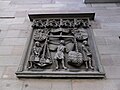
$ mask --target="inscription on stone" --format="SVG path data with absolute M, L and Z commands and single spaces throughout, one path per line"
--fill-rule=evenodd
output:
M 51 78 L 60 77 L 94 77 L 100 77 L 100 78 L 104 77 L 104 73 L 98 56 L 97 49 L 94 42 L 93 37 L 91 30 L 90 20 L 89 16 L 85 17 L 78 14 L 79 15 L 75 18 L 73 14 L 69 17 L 65 16 L 67 17 L 62 18 L 58 16 L 57 18 L 55 17 L 48 17 L 40 18 L 38 17 L 32 18 L 32 32 L 27 49 L 21 65 L 16 73 L 17 77 L 53 77 Z

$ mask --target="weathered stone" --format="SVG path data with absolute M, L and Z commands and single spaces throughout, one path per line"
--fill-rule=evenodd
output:
M 12 55 L 22 55 L 24 50 L 24 46 L 19 46 L 21 45 L 17 46 L 14 46 L 12 53 Z
M 18 80 L 20 81 L 16 80 L 11 80 L 7 79 L 9 80 L 0 80 L 0 90 L 22 90 L 23 81 Z
M 105 38 L 102 36 L 96 36 L 95 39 L 97 44 L 100 45 L 107 45 Z
M 2 43 L 1 45 L 25 45 L 27 38 L 5 38 Z
M 113 83 L 113 80 L 72 80 L 72 84 L 73 90 L 118 90 L 114 81 Z M 94 88 L 93 89 L 93 87 L 94 87 Z
M 10 55 L 12 53 L 13 47 L 14 46 L 0 46 L 0 55 Z
M 114 62 L 111 56 L 112 55 L 101 55 L 101 59 L 102 65 L 107 66 L 114 66 Z
M 120 51 L 119 53 L 120 49 L 119 45 L 98 45 L 98 47 L 100 54 L 109 54 L 116 55 L 120 54 Z
M 111 79 L 119 79 L 120 77 L 120 66 L 106 66 L 104 67 L 106 74 L 106 78 Z
M 118 0 L 98 0 L 100 1 L 96 0 L 86 0 L 83 2 L 88 3 L 119 3 L 120 1 Z
M 21 56 L 0 56 L 0 66 L 15 66 L 19 65 L 21 58 Z M 6 53 L 8 52 L 7 50 Z M 7 48 L 7 47 L 6 46 L 6 48 Z
M 2 78 L 7 79 L 15 79 L 16 77 L 15 73 L 17 69 L 17 67 L 6 67 L 4 74 L 3 72 Z
M 118 55 L 111 55 L 114 66 L 120 66 L 120 56 Z
M 52 85 L 50 80 L 46 80 L 42 79 L 39 80 L 35 79 L 27 79 L 29 80 L 25 80 L 24 83 L 23 90 L 34 90 L 32 89 L 37 90 L 52 90 Z
M 9 30 L 6 35 L 7 38 L 11 37 L 9 38 L 14 37 L 18 37 L 18 36 L 20 32 L 20 30 Z
M 5 69 L 4 65 L 2 68 L 0 65 L 0 78 L 2 78 L 2 76 L 5 70 Z M 1 83 L 1 79 L 0 81 Z
M 71 84 L 71 80 L 61 80 L 57 79 L 59 80 L 52 80 L 52 89 L 50 90 L 64 90 L 62 89 L 67 90 L 72 90 Z

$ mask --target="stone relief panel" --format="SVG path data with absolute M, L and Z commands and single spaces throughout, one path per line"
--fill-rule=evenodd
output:
M 26 76 L 31 77 L 93 77 L 95 74 L 96 76 L 94 77 L 104 77 L 104 73 L 100 73 L 99 71 L 98 62 L 94 59 L 96 59 L 94 47 L 91 33 L 90 28 L 91 27 L 89 18 L 78 18 L 72 17 L 74 18 L 65 17 L 67 18 L 37 18 L 33 19 L 32 24 L 32 28 L 33 30 L 31 36 L 32 37 L 29 42 L 29 45 L 25 60 L 24 61 L 24 65 L 22 71 L 16 73 L 18 77 Z

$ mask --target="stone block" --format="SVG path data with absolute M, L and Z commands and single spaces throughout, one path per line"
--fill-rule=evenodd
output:
M 113 66 L 114 64 L 114 62 L 111 56 L 112 55 L 101 55 L 101 61 L 103 66 Z
M 4 38 L 6 36 L 7 32 L 8 31 L 1 30 L 0 33 L 0 38 Z
M 7 7 L 10 3 L 10 1 L 0 1 L 0 9 L 3 9 Z
M 118 36 L 114 37 L 116 36 L 112 37 L 104 37 L 106 41 L 107 44 L 110 45 L 120 45 L 120 40 Z M 116 34 L 117 34 L 117 33 L 116 32 Z
M 71 90 L 118 90 L 116 87 L 115 83 L 111 80 L 72 80 L 72 85 L 73 89 Z
M 71 85 L 71 80 L 61 80 L 57 79 L 59 80 L 52 80 L 52 89 L 50 90 L 72 90 Z
M 117 7 L 115 3 L 105 3 L 99 4 L 101 3 L 95 4 L 96 3 L 92 4 L 92 7 Z M 89 1 L 90 1 L 91 0 L 89 0 Z M 100 1 L 101 0 L 99 0 L 99 1 Z M 104 1 L 105 1 L 106 0 L 104 0 Z
M 9 25 L 0 24 L 0 30 L 3 31 L 8 30 L 9 26 Z
M 83 2 L 88 3 L 119 3 L 120 1 L 118 0 L 86 0 Z
M 104 66 L 104 67 L 106 74 L 106 78 L 111 79 L 120 79 L 120 66 Z
M 100 21 L 101 23 L 108 23 L 109 24 L 110 23 L 111 26 L 111 23 L 119 24 L 120 23 L 120 20 L 119 20 L 120 19 L 119 15 L 117 15 L 115 16 L 115 14 L 113 12 L 112 15 L 108 13 L 106 13 L 106 17 L 102 17 L 102 18 L 100 18 Z M 109 15 L 109 17 L 107 17 Z M 111 16 L 110 15 L 111 15 Z M 113 16 L 114 15 L 114 16 Z
M 96 43 L 99 45 L 106 45 L 107 44 L 105 38 L 102 36 L 95 36 Z
M 114 36 L 114 34 L 115 36 L 114 31 L 110 32 L 106 30 L 105 31 L 101 30 L 93 30 L 95 36 L 107 37 L 108 36 Z
M 0 66 L 15 66 L 19 65 L 21 58 L 21 56 L 0 56 Z
M 64 0 L 66 1 L 62 0 L 53 0 L 55 4 L 56 3 L 83 3 L 83 1 L 81 0 L 73 0 L 75 1 L 71 0 Z
M 25 11 L 16 11 L 15 16 L 16 17 L 26 17 L 27 16 L 27 12 Z
M 98 49 L 100 53 L 101 54 L 105 54 L 118 55 L 120 54 L 120 49 L 119 45 L 98 45 Z
M 114 66 L 120 66 L 120 55 L 111 55 Z
M 26 43 L 27 38 L 5 38 L 2 43 L 1 45 L 25 45 Z
M 6 35 L 7 38 L 12 37 L 18 37 L 18 36 L 20 32 L 20 30 L 9 30 Z
M 15 5 L 13 4 L 18 5 L 23 5 L 28 4 L 26 5 L 31 4 L 40 4 L 51 3 L 53 1 L 49 0 L 24 0 L 26 1 L 22 0 L 20 1 L 16 0 L 12 0 L 11 4 Z
M 101 23 L 101 27 L 104 29 L 109 29 L 114 28 L 112 29 L 116 28 L 120 29 L 120 23 Z
M 3 38 L 0 38 L 0 46 L 3 40 Z
M 5 19 L 9 18 L 7 19 L 11 18 L 15 18 L 15 12 L 6 12 L 4 11 L 0 13 L 0 18 L 7 18 Z
M 19 80 L 0 80 L 0 90 L 22 90 L 23 81 Z
M 27 30 L 21 30 L 18 36 L 19 37 L 23 38 L 27 38 L 30 34 L 31 33 Z
M 29 26 L 29 24 L 13 24 L 9 26 L 9 30 L 28 30 Z
M 38 79 L 26 79 L 24 82 L 23 90 L 52 90 L 52 85 L 50 80 L 40 79 L 36 80 Z
M 16 72 L 17 71 L 17 67 L 13 66 L 15 67 L 12 66 L 9 66 L 8 68 L 7 66 L 2 76 L 3 79 L 16 79 L 15 71 Z
M 5 68 L 6 67 L 0 67 L 0 78 L 1 78 L 4 72 Z
M 24 46 L 14 46 L 12 53 L 12 55 L 22 55 L 24 50 Z
M 13 48 L 13 46 L 0 46 L 0 55 L 11 55 Z M 1 62 L 1 58 L 0 60 Z

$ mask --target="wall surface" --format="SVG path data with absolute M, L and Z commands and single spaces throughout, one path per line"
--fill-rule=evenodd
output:
M 84 4 L 82 0 L 0 0 L 0 90 L 120 90 L 120 42 L 119 38 L 120 32 L 120 4 L 118 3 L 96 4 Z M 92 26 L 94 33 L 101 58 L 102 63 L 104 67 L 106 74 L 106 78 L 104 79 L 51 79 L 18 79 L 15 74 L 21 59 L 26 43 L 28 36 L 29 36 L 31 27 L 30 26 L 31 24 L 28 17 L 28 13 L 51 13 L 72 12 L 88 12 L 90 11 L 95 12 L 96 14 L 95 21 L 92 22 Z
M 119 2 L 120 4 L 120 0 L 84 0 L 85 3 L 118 3 Z

